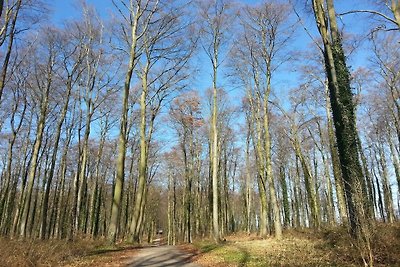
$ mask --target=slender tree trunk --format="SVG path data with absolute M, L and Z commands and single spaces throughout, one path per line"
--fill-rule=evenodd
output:
M 326 84 L 325 97 L 326 95 L 326 102 L 325 109 L 327 118 L 328 136 L 329 146 L 332 163 L 333 174 L 335 182 L 336 195 L 338 203 L 338 209 L 340 218 L 342 223 L 347 223 L 347 211 L 345 198 L 343 186 L 343 181 L 339 157 L 336 144 L 334 131 L 333 124 L 331 117 L 331 107 L 330 103 L 329 94 L 328 84 Z
M 124 88 L 123 95 L 123 103 L 121 119 L 118 148 L 119 149 L 117 161 L 117 172 L 114 190 L 114 194 L 111 215 L 110 224 L 108 232 L 108 238 L 110 242 L 115 242 L 119 226 L 119 220 L 121 207 L 120 206 L 122 196 L 124 177 L 125 179 L 125 163 L 127 134 L 128 106 L 130 85 L 133 72 L 135 65 L 136 56 L 137 36 L 137 31 L 139 15 L 139 9 L 140 7 L 138 3 L 135 14 L 131 14 L 133 19 L 133 23 L 131 26 L 131 39 L 130 56 L 128 68 L 125 78 Z
M 99 196 L 99 183 L 100 178 L 103 174 L 102 175 L 100 171 L 101 167 L 101 160 L 103 155 L 103 151 L 106 139 L 106 134 L 108 130 L 109 125 L 108 120 L 108 115 L 107 113 L 105 120 L 104 125 L 101 130 L 100 139 L 97 155 L 96 163 L 95 168 L 95 180 L 93 186 L 92 192 L 92 197 L 89 210 L 90 214 L 90 220 L 89 218 L 90 226 L 90 232 L 92 236 L 92 237 L 96 237 L 97 233 L 98 232 L 93 231 L 95 230 L 96 220 L 98 217 L 96 213 L 97 211 L 98 202 L 100 201 Z
M 87 171 L 89 148 L 89 137 L 90 133 L 91 115 L 89 110 L 86 118 L 85 133 L 83 139 L 83 143 L 81 159 L 80 168 L 78 174 L 78 188 L 77 201 L 76 212 L 75 223 L 76 229 L 82 231 L 83 229 L 82 224 L 83 226 L 83 221 L 82 216 L 84 216 L 85 211 L 82 212 L 83 207 L 85 202 L 84 202 L 87 189 Z M 87 106 L 91 111 L 91 104 Z
M 20 129 L 24 120 L 27 107 L 26 98 L 24 101 L 24 106 L 17 127 L 14 126 L 15 120 L 15 116 L 18 108 L 19 102 L 18 104 L 19 99 L 14 94 L 14 99 L 15 103 L 13 109 L 10 121 L 12 131 L 12 135 L 8 146 L 7 165 L 5 173 L 6 175 L 6 179 L 4 188 L 2 188 L 0 196 L 0 214 L 5 214 L 0 221 L 1 231 L 4 235 L 10 231 L 11 224 L 11 220 L 12 212 L 15 206 L 14 198 L 16 193 L 17 188 L 18 180 L 16 173 L 13 174 L 12 166 L 13 158 L 13 150 L 16 139 Z
M 147 138 L 146 131 L 147 125 L 146 120 L 147 118 L 146 113 L 146 103 L 148 86 L 147 82 L 147 78 L 149 67 L 149 62 L 145 67 L 144 72 L 142 75 L 142 91 L 140 99 L 140 154 L 139 167 L 138 188 L 135 197 L 135 203 L 133 211 L 132 221 L 130 227 L 130 242 L 140 242 L 140 233 L 142 213 L 144 202 L 146 188 L 147 176 L 147 156 L 148 158 L 147 149 Z
M 377 163 L 380 174 L 383 191 L 384 203 L 386 216 L 389 223 L 393 223 L 394 222 L 394 218 L 393 201 L 392 194 L 389 183 L 388 179 L 388 175 L 385 152 L 384 152 L 382 147 L 380 146 L 382 145 L 377 145 L 377 151 L 375 154 L 377 157 L 377 153 L 379 156 L 379 160 L 376 156 Z
M 173 209 L 174 205 L 173 200 L 174 202 L 173 195 L 173 174 L 169 172 L 168 177 L 168 216 L 167 214 L 168 224 L 167 243 L 169 245 L 173 245 L 173 239 L 175 232 L 174 233 L 173 222 Z
M 21 175 L 22 175 L 21 187 L 19 199 L 17 205 L 17 209 L 15 213 L 13 221 L 13 225 L 12 236 L 17 235 L 19 234 L 18 229 L 20 225 L 20 221 L 22 214 L 23 210 L 22 208 L 25 194 L 27 178 L 28 176 L 29 168 L 32 157 L 31 153 L 27 152 L 29 151 L 28 146 L 29 148 L 29 137 L 31 133 L 32 127 L 32 123 L 33 114 L 32 112 L 30 117 L 28 121 L 32 122 L 30 123 L 28 124 L 28 128 L 26 136 L 24 141 L 26 141 L 24 146 L 22 147 L 22 151 L 21 155 L 25 155 L 22 165 Z
M 218 48 L 217 41 L 214 41 L 213 68 L 213 90 L 212 107 L 211 130 L 211 142 L 212 140 L 211 149 L 212 155 L 211 159 L 212 167 L 212 186 L 213 214 L 212 218 L 213 224 L 213 237 L 215 242 L 219 243 L 221 240 L 219 225 L 219 208 L 218 203 L 219 199 L 218 190 L 218 158 L 219 160 L 218 152 L 218 129 L 217 125 L 218 113 L 218 106 L 217 93 L 218 95 L 217 86 L 217 71 L 219 63 L 218 62 Z M 216 35 L 215 38 L 219 38 Z
M 283 206 L 284 220 L 284 227 L 287 228 L 289 227 L 290 223 L 290 212 L 289 203 L 288 188 L 286 180 L 285 169 L 284 165 L 279 168 L 280 180 L 280 182 L 282 189 Z
M 24 238 L 26 237 L 26 229 L 28 222 L 29 215 L 29 211 L 31 206 L 31 201 L 38 161 L 39 153 L 41 147 L 46 118 L 47 114 L 49 95 L 50 90 L 52 83 L 52 75 L 54 63 L 53 55 L 50 55 L 48 63 L 48 73 L 47 82 L 41 104 L 40 112 L 40 116 L 37 127 L 36 136 L 31 162 L 29 173 L 29 177 L 27 187 L 24 198 L 24 203 L 20 226 L 20 236 Z
M 321 155 L 322 162 L 324 166 L 324 175 L 326 186 L 326 191 L 327 211 L 327 220 L 330 225 L 336 224 L 335 223 L 335 210 L 333 196 L 333 192 L 331 180 L 329 170 L 329 164 L 324 152 L 325 144 L 320 122 L 318 120 L 317 122 L 318 130 L 320 137 L 321 142 L 321 146 L 320 147 L 317 143 L 315 139 L 314 142 L 319 151 Z M 311 131 L 310 134 L 312 134 Z M 317 173 L 316 176 L 317 178 Z
M 269 194 L 271 201 L 273 216 L 275 237 L 278 239 L 282 239 L 282 228 L 281 223 L 280 214 L 275 186 L 275 182 L 273 176 L 272 168 L 271 145 L 271 139 L 269 131 L 269 121 L 268 108 L 265 108 L 264 121 L 265 148 L 266 171 L 266 175 L 269 183 Z M 267 96 L 264 102 L 264 106 L 267 106 L 268 97 Z
M 259 226 L 260 236 L 264 238 L 268 235 L 268 228 L 267 221 L 268 209 L 267 200 L 266 185 L 265 156 L 264 150 L 263 141 L 265 141 L 262 136 L 261 113 L 261 102 L 258 96 L 254 101 L 250 91 L 248 89 L 248 97 L 252 111 L 251 113 L 252 117 L 252 120 L 255 125 L 255 133 L 252 131 L 249 132 L 253 134 L 252 139 L 256 158 L 257 172 L 258 170 L 257 181 L 258 186 L 260 201 L 260 211 Z
M 247 126 L 246 147 L 246 171 L 245 192 L 246 213 L 246 231 L 249 235 L 251 231 L 251 184 L 250 186 L 251 181 L 251 177 L 250 154 L 250 148 L 251 130 L 251 126 L 250 122 L 251 121 L 247 122 Z
M 47 178 L 47 182 L 46 186 L 42 208 L 41 232 L 41 239 L 45 239 L 47 230 L 47 212 L 49 208 L 48 200 L 49 200 L 51 186 L 54 175 L 59 143 L 60 138 L 63 124 L 68 110 L 69 105 L 69 101 L 72 89 L 72 84 L 68 82 L 66 96 L 66 100 L 63 107 L 57 124 L 55 137 L 54 138 L 54 145 L 49 174 Z
M 299 143 L 296 130 L 294 130 L 294 146 L 296 155 L 298 158 L 302 167 L 304 176 L 305 186 L 306 187 L 308 204 L 311 212 L 311 216 L 310 221 L 312 226 L 316 228 L 320 228 L 320 219 L 319 206 L 317 200 L 317 194 L 315 189 L 315 185 L 313 181 L 313 178 L 311 173 L 310 168 L 304 156 Z
M 2 102 L 1 101 L 5 85 L 7 75 L 8 67 L 12 51 L 14 39 L 15 39 L 15 35 L 16 31 L 15 29 L 19 12 L 21 8 L 22 2 L 22 0 L 18 0 L 14 8 L 15 8 L 14 15 L 11 22 L 11 26 L 10 27 L 8 40 L 9 40 L 2 67 L 0 77 L 0 103 Z
M 388 140 L 391 157 L 393 166 L 395 173 L 397 184 L 398 190 L 399 196 L 400 194 L 400 167 L 399 160 L 396 154 L 395 148 L 394 147 L 393 142 L 389 136 Z
M 326 184 L 326 191 L 327 207 L 327 211 L 328 219 L 327 217 L 328 222 L 331 226 L 335 224 L 335 208 L 333 202 L 333 194 L 332 185 L 329 172 L 329 166 L 327 161 L 324 155 L 322 153 L 322 159 L 324 166 L 324 173 Z

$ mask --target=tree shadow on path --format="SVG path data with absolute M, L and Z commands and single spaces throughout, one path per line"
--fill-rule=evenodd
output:
M 191 263 L 191 261 L 194 255 L 181 251 L 176 248 L 169 246 L 163 246 L 161 247 L 147 248 L 142 250 L 134 259 L 127 263 L 127 266 L 131 267 L 160 266 L 172 267 L 177 266 L 175 267 L 181 266 L 194 267 L 198 265 Z

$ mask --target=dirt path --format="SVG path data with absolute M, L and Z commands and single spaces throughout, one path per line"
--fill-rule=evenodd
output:
M 127 261 L 127 266 L 132 267 L 143 267 L 147 266 L 158 267 L 200 267 L 194 263 L 190 263 L 190 259 L 191 259 L 193 255 L 182 251 L 173 246 L 159 246 L 157 247 L 151 247 L 140 249 L 135 256 L 131 259 Z

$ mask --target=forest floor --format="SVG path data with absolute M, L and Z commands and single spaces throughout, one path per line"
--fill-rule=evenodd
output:
M 225 242 L 217 245 L 211 240 L 198 240 L 191 244 L 187 244 L 174 247 L 169 246 L 153 247 L 141 247 L 123 244 L 116 246 L 109 246 L 103 241 L 92 241 L 83 239 L 73 242 L 52 240 L 44 241 L 35 240 L 31 241 L 23 241 L 0 238 L 0 266 L 67 266 L 72 267 L 91 266 L 95 267 L 106 266 L 129 266 L 133 267 L 144 266 L 207 266 L 211 267 L 250 266 L 363 266 L 359 251 L 352 243 L 344 227 L 317 231 L 309 229 L 284 231 L 284 239 L 278 241 L 273 238 L 261 239 L 255 235 L 248 235 L 243 233 L 227 236 Z M 400 266 L 400 223 L 390 225 L 384 224 L 378 226 L 372 242 L 375 260 L 375 266 Z M 186 264 L 191 261 L 195 264 Z
M 282 240 L 278 240 L 271 238 L 262 239 L 254 235 L 248 235 L 244 233 L 229 236 L 225 237 L 226 241 L 217 245 L 211 240 L 199 240 L 192 244 L 179 246 L 182 250 L 186 250 L 196 254 L 193 261 L 202 266 L 216 267 L 247 266 L 364 266 L 359 250 L 355 246 L 344 228 L 335 228 L 318 231 L 308 229 L 298 230 L 289 230 L 284 232 L 284 236 Z M 378 226 L 373 239 L 372 246 L 374 257 L 374 266 L 400 266 L 400 223 L 390 225 L 384 224 Z
M 107 266 L 126 266 L 125 262 L 131 259 L 141 247 L 123 244 L 116 246 L 110 246 L 106 240 L 92 240 L 83 238 L 75 241 L 57 240 L 21 240 L 0 238 L 0 267 L 11 267 L 52 266 L 67 266 L 71 267 L 84 266 L 94 266 L 98 267 Z

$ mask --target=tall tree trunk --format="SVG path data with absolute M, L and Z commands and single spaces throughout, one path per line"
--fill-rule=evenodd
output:
M 217 125 L 218 113 L 218 106 L 217 93 L 218 95 L 217 86 L 217 71 L 219 63 L 218 62 L 218 48 L 217 41 L 214 41 L 213 60 L 212 59 L 213 67 L 213 90 L 212 107 L 211 130 L 211 142 L 212 140 L 211 149 L 212 155 L 211 159 L 212 167 L 212 186 L 213 214 L 212 218 L 213 224 L 213 237 L 215 242 L 219 243 L 221 239 L 219 225 L 219 208 L 218 203 L 219 199 L 218 188 L 218 158 L 219 160 L 218 152 L 218 129 Z M 218 38 L 218 35 L 213 37 Z
M 399 196 L 400 194 L 400 167 L 399 160 L 396 154 L 392 139 L 391 139 L 389 135 L 388 140 L 389 146 L 392 162 L 395 173 L 397 184 L 398 190 Z
M 332 186 L 329 169 L 329 164 L 324 152 L 325 144 L 325 143 L 322 130 L 321 125 L 319 121 L 317 121 L 318 132 L 319 132 L 321 142 L 321 146 L 320 147 L 317 143 L 315 139 L 314 142 L 318 149 L 321 155 L 322 162 L 324 166 L 324 175 L 326 186 L 326 191 L 327 211 L 327 220 L 330 225 L 335 224 L 335 210 L 333 198 L 333 191 Z M 312 135 L 311 130 L 310 133 Z
M 169 173 L 168 176 L 168 209 L 167 214 L 168 224 L 167 243 L 169 245 L 174 245 L 173 242 L 174 237 L 175 233 L 175 230 L 173 226 L 173 222 L 174 218 L 173 216 L 174 212 L 173 207 L 174 209 L 173 186 L 174 188 L 173 181 L 173 176 L 175 176 L 171 173 Z
M 280 166 L 279 170 L 280 178 L 280 182 L 282 189 L 283 206 L 284 222 L 284 227 L 287 228 L 289 227 L 290 223 L 290 212 L 289 203 L 288 188 L 286 180 L 285 169 L 285 167 L 284 166 Z
M 294 209 L 294 227 L 301 227 L 301 203 L 300 205 L 301 199 L 300 179 L 299 161 L 297 156 L 295 160 L 296 162 L 296 173 L 294 174 L 293 185 L 294 205 L 293 203 Z
M 97 230 L 95 234 L 95 230 L 96 220 L 98 217 L 96 213 L 97 211 L 97 207 L 100 200 L 99 197 L 99 190 L 100 186 L 99 185 L 101 177 L 104 179 L 102 176 L 103 175 L 100 170 L 101 170 L 101 165 L 102 161 L 103 151 L 106 139 L 106 135 L 109 127 L 109 121 L 108 123 L 109 118 L 107 113 L 104 124 L 101 128 L 100 140 L 98 149 L 96 162 L 95 169 L 95 180 L 93 186 L 91 203 L 90 204 L 90 232 L 93 237 L 96 237 L 97 233 Z
M 319 207 L 317 201 L 317 194 L 315 189 L 315 185 L 313 181 L 313 178 L 311 173 L 310 168 L 301 150 L 300 144 L 296 136 L 294 138 L 294 146 L 296 155 L 298 158 L 302 167 L 307 195 L 308 204 L 311 211 L 311 216 L 310 221 L 312 226 L 316 228 L 320 228 L 320 218 Z M 292 131 L 296 134 L 297 136 L 297 131 Z
M 247 123 L 246 148 L 246 174 L 245 189 L 246 217 L 246 231 L 249 235 L 251 231 L 251 176 L 250 155 L 250 149 L 251 129 L 251 124 L 249 120 Z
M 388 179 L 387 163 L 385 153 L 383 150 L 381 143 L 376 146 L 377 152 L 375 153 L 377 162 L 378 168 L 380 174 L 383 190 L 384 201 L 385 209 L 387 220 L 390 224 L 394 222 L 394 218 L 393 201 L 392 194 Z M 379 159 L 378 160 L 377 155 L 379 155 Z
M 23 209 L 21 218 L 20 222 L 20 235 L 22 238 L 26 238 L 26 233 L 29 215 L 29 213 L 31 206 L 31 201 L 38 161 L 39 153 L 41 147 L 43 135 L 47 113 L 50 89 L 52 84 L 52 77 L 53 73 L 54 61 L 53 55 L 50 54 L 47 67 L 47 83 L 41 101 L 40 115 L 38 123 L 34 145 L 29 173 L 27 188 L 25 192 Z
M 338 202 L 338 206 L 339 216 L 342 223 L 347 223 L 347 210 L 346 203 L 343 186 L 343 181 L 341 169 L 340 165 L 340 161 L 337 149 L 333 124 L 331 117 L 331 108 L 329 96 L 329 91 L 328 84 L 326 84 L 325 97 L 326 95 L 326 102 L 325 109 L 327 118 L 328 136 L 329 146 L 332 163 L 333 174 L 335 182 L 336 196 Z
M 12 18 L 10 29 L 9 31 L 8 44 L 3 63 L 1 70 L 0 79 L 0 104 L 2 97 L 5 86 L 8 68 L 11 55 L 16 31 L 15 29 L 19 12 L 21 8 L 22 2 L 22 0 L 18 0 L 16 4 L 15 5 L 14 15 Z M 7 31 L 7 28 L 4 30 Z
M 87 112 L 85 122 L 85 130 L 83 139 L 83 143 L 81 159 L 80 167 L 78 175 L 78 179 L 79 183 L 78 187 L 77 202 L 76 210 L 75 225 L 77 230 L 83 231 L 83 221 L 84 221 L 82 217 L 85 216 L 86 210 L 81 211 L 84 207 L 86 199 L 85 198 L 87 191 L 87 169 L 89 153 L 89 139 L 91 128 L 91 124 L 93 112 L 93 104 L 90 98 L 87 104 L 86 109 L 87 107 Z
M 249 89 L 247 92 L 251 110 L 251 120 L 249 122 L 249 128 L 251 122 L 255 124 L 255 128 L 254 131 L 249 131 L 252 137 L 255 154 L 257 170 L 257 183 L 259 192 L 260 204 L 260 219 L 259 228 L 260 236 L 264 238 L 268 235 L 268 230 L 267 219 L 268 211 L 266 185 L 265 156 L 263 142 L 264 140 L 262 135 L 261 108 L 261 102 L 258 96 L 254 99 Z
M 273 176 L 272 166 L 271 145 L 271 139 L 269 129 L 268 98 L 269 92 L 264 100 L 264 124 L 265 146 L 265 153 L 266 175 L 268 180 L 269 186 L 269 194 L 271 201 L 273 216 L 275 237 L 278 239 L 282 239 L 282 228 L 281 223 L 280 214 L 275 186 L 275 182 Z
M 358 135 L 354 113 L 355 109 L 350 83 L 350 74 L 345 60 L 345 56 L 342 47 L 342 43 L 336 20 L 336 16 L 333 4 L 333 0 L 327 0 L 327 8 L 325 9 L 323 0 L 312 0 L 313 7 L 318 29 L 322 38 L 324 46 L 324 56 L 329 88 L 332 111 L 338 149 L 345 189 L 351 233 L 358 241 L 362 247 L 363 259 L 369 263 L 369 265 L 373 265 L 373 259 L 370 241 L 371 237 L 371 233 L 370 224 L 367 212 L 364 205 L 365 201 L 363 194 L 363 172 L 359 161 L 358 140 Z
M 47 212 L 49 208 L 49 204 L 48 204 L 50 193 L 51 186 L 54 175 L 54 171 L 55 169 L 58 150 L 59 143 L 63 124 L 68 110 L 70 97 L 72 89 L 72 85 L 69 81 L 67 85 L 66 99 L 59 118 L 56 128 L 56 133 L 54 139 L 54 143 L 53 151 L 49 173 L 47 178 L 47 182 L 45 191 L 44 196 L 42 208 L 41 231 L 41 238 L 42 240 L 46 238 L 47 228 Z
M 130 85 L 134 68 L 135 67 L 137 39 L 137 31 L 139 16 L 139 11 L 140 5 L 138 4 L 135 12 L 131 11 L 132 20 L 131 31 L 131 39 L 130 56 L 127 73 L 126 72 L 123 95 L 123 103 L 119 136 L 118 147 L 119 151 L 117 161 L 117 172 L 114 190 L 114 194 L 111 215 L 110 224 L 108 232 L 108 238 L 110 242 L 115 242 L 118 230 L 120 213 L 121 207 L 120 207 L 122 195 L 124 178 L 125 178 L 125 164 L 126 148 L 127 134 L 128 106 Z
M 12 211 L 13 211 L 15 204 L 14 198 L 16 193 L 18 181 L 18 177 L 17 173 L 13 173 L 12 167 L 13 155 L 13 150 L 16 139 L 20 129 L 24 120 L 27 107 L 26 99 L 24 99 L 24 104 L 22 112 L 18 123 L 15 128 L 15 118 L 19 103 L 18 95 L 14 94 L 14 99 L 15 103 L 13 109 L 10 121 L 10 126 L 12 131 L 12 135 L 8 146 L 7 165 L 5 173 L 6 173 L 6 179 L 4 188 L 2 188 L 0 198 L 0 214 L 5 214 L 0 221 L 1 231 L 4 235 L 10 231 Z
M 139 167 L 138 188 L 135 197 L 135 202 L 133 212 L 132 221 L 130 227 L 130 242 L 140 242 L 140 237 L 141 221 L 143 209 L 145 198 L 146 185 L 147 179 L 147 165 L 148 151 L 146 130 L 147 126 L 146 119 L 147 121 L 146 102 L 148 90 L 148 82 L 147 77 L 149 69 L 149 61 L 146 66 L 142 75 L 142 91 L 140 99 L 140 154 Z
M 26 188 L 26 184 L 28 177 L 29 168 L 32 157 L 31 152 L 27 152 L 29 151 L 29 137 L 31 133 L 32 127 L 33 125 L 32 120 L 34 113 L 31 113 L 31 115 L 28 120 L 29 122 L 26 137 L 25 135 L 24 146 L 23 144 L 21 155 L 25 155 L 22 165 L 21 174 L 22 177 L 20 194 L 17 205 L 17 209 L 15 213 L 13 221 L 13 225 L 12 236 L 17 235 L 19 234 L 18 229 L 20 225 L 20 222 L 23 210 L 23 204 L 25 193 Z

